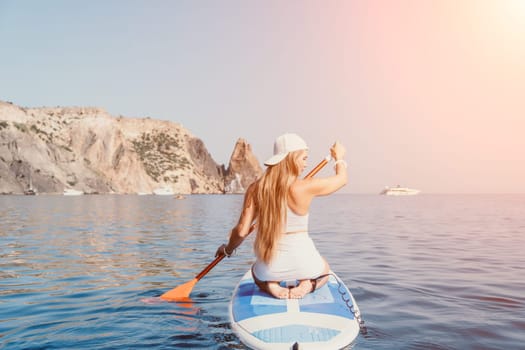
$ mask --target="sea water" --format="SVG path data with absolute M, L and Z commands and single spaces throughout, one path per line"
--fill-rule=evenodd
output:
M 230 329 L 227 312 L 232 289 L 254 261 L 252 251 L 253 237 L 248 238 L 236 255 L 220 263 L 194 287 L 190 300 L 183 303 L 169 303 L 158 300 L 161 294 L 194 278 L 213 258 L 217 246 L 226 241 L 229 231 L 238 219 L 243 196 L 229 195 L 194 195 L 182 200 L 167 196 L 100 195 L 71 197 L 43 196 L 0 196 L 0 349 L 245 349 Z M 406 197 L 338 194 L 314 200 L 310 215 L 311 236 L 333 269 L 349 287 L 358 303 L 367 331 L 357 338 L 353 349 L 524 349 L 525 343 L 525 195 L 422 195 Z

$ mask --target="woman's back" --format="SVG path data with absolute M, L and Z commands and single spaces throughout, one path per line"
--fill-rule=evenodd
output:
M 290 234 L 300 232 L 308 232 L 308 222 L 309 216 L 308 214 L 304 215 L 299 215 L 287 206 L 287 213 L 283 232 L 286 234 Z

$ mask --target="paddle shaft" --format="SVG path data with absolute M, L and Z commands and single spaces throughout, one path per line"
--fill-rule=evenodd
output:
M 207 266 L 195 277 L 197 281 L 204 277 L 207 273 L 221 261 L 226 255 L 221 255 L 217 257 Z
M 327 156 L 306 175 L 305 178 L 306 179 L 310 178 L 314 176 L 327 164 L 331 157 L 329 156 Z
M 222 260 L 225 256 L 226 255 L 221 255 L 217 257 L 197 275 L 195 278 L 197 281 L 201 279 Z M 310 178 L 314 176 L 327 164 L 330 159 L 330 156 L 327 156 L 308 173 L 305 177 L 305 179 Z M 251 233 L 254 229 L 256 224 L 252 224 L 249 231 Z

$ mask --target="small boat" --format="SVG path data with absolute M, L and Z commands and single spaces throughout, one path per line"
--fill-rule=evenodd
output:
M 64 189 L 63 195 L 68 196 L 76 196 L 83 195 L 84 193 L 83 191 L 72 189 Z
M 32 188 L 28 188 L 28 189 L 24 191 L 24 195 L 35 195 L 37 194 L 35 190 Z
M 415 195 L 420 193 L 420 191 L 416 189 L 412 189 L 404 187 L 402 187 L 398 185 L 399 186 L 393 187 L 386 187 L 379 193 L 382 195 L 396 196 L 411 195 Z
M 251 271 L 248 271 L 240 281 L 234 291 L 229 307 L 229 315 L 232 329 L 242 342 L 250 348 L 259 349 L 340 349 L 354 342 L 363 325 L 357 305 L 351 293 L 341 280 L 332 271 L 327 283 L 312 293 L 307 294 L 303 299 L 277 299 L 259 289 L 252 278 Z
M 158 195 L 173 195 L 175 194 L 171 188 L 167 187 L 163 187 L 163 188 L 154 189 L 153 194 Z

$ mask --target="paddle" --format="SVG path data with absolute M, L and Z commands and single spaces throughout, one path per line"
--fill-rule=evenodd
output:
M 201 279 L 214 267 L 226 256 L 223 255 L 216 258 L 198 274 L 195 278 L 190 281 L 183 284 L 161 295 L 160 298 L 167 301 L 184 301 L 188 299 L 191 292 L 196 283 Z M 329 161 L 331 157 L 327 156 L 306 175 L 305 178 L 309 178 L 315 176 Z M 253 231 L 255 227 L 254 223 L 250 228 L 249 232 Z

